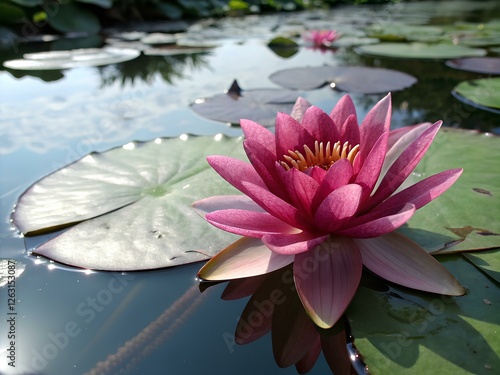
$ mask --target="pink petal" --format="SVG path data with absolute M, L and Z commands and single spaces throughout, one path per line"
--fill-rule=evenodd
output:
M 239 209 L 258 212 L 266 212 L 246 195 L 224 195 L 222 196 L 214 196 L 196 201 L 191 205 L 195 210 L 201 217 L 205 217 L 206 214 L 210 212 L 227 209 Z
M 207 221 L 216 227 L 231 233 L 238 234 L 243 236 L 260 238 L 266 234 L 283 233 L 289 233 L 295 231 L 296 229 L 271 215 L 266 212 L 266 213 L 236 209 L 228 209 L 211 212 L 204 217 Z
M 349 117 L 353 115 L 357 125 L 356 111 L 354 103 L 349 95 L 344 95 L 338 102 L 335 106 L 330 114 L 330 116 L 335 123 L 336 127 L 340 129 Z M 340 134 L 345 134 L 344 132 Z
M 314 166 L 304 171 L 304 173 L 313 178 L 319 184 L 321 184 L 327 172 L 326 170 L 320 167 L 316 166 Z M 347 159 L 342 159 L 345 160 Z
M 373 147 L 374 144 L 384 132 L 389 132 L 390 128 L 391 114 L 391 97 L 389 93 L 373 107 L 366 116 L 360 126 L 360 152 L 363 156 L 363 160 L 366 160 L 366 155 L 368 155 Z
M 280 234 L 268 234 L 262 237 L 262 242 L 271 250 L 279 254 L 290 255 L 301 253 L 311 250 L 325 240 L 329 235 L 319 235 L 314 233 L 304 232 L 300 232 L 298 233 L 294 233 L 288 234 L 284 233 Z
M 286 200 L 287 198 L 283 184 L 276 174 L 276 156 L 258 142 L 251 140 L 246 140 L 243 145 L 248 158 L 256 171 L 262 179 L 269 190 L 274 194 Z
M 266 211 L 277 218 L 296 228 L 303 229 L 309 229 L 310 225 L 309 221 L 305 215 L 300 212 L 297 208 L 273 194 L 266 188 L 250 183 L 244 182 L 242 183 L 247 195 Z
M 305 111 L 301 124 L 309 133 L 314 139 L 325 143 L 329 141 L 333 144 L 340 139 L 340 126 L 338 129 L 330 117 L 321 109 L 312 105 Z M 312 144 L 308 144 L 309 147 L 313 147 L 314 143 Z
M 304 114 L 307 109 L 313 105 L 305 99 L 299 96 L 293 107 L 291 113 L 291 117 L 293 118 L 300 123 L 302 120 Z
M 364 265 L 373 272 L 383 278 L 392 282 L 415 289 L 436 293 L 448 295 L 463 295 L 465 291 L 458 281 L 447 271 L 445 267 L 418 245 L 406 237 L 398 233 L 394 232 L 380 237 L 369 239 L 356 239 L 355 241 L 361 252 Z
M 312 218 L 312 212 L 311 210 L 313 198 L 319 186 L 318 182 L 314 179 L 306 174 L 294 168 L 283 172 L 283 182 L 292 204 L 307 216 Z
M 309 145 L 313 145 L 315 140 L 304 128 L 302 125 L 290 116 L 284 113 L 278 112 L 276 119 L 276 155 L 279 160 L 284 160 L 282 155 L 288 155 L 288 151 L 295 151 L 297 150 L 302 151 L 305 144 Z
M 316 325 L 326 329 L 332 327 L 342 315 L 356 292 L 362 274 L 362 259 L 360 253 L 352 239 L 341 237 L 329 237 L 329 240 L 325 241 L 320 245 L 308 252 L 295 255 L 294 268 L 294 278 L 299 296 L 306 311 Z
M 410 144 L 432 125 L 431 123 L 423 123 L 419 125 L 408 126 L 390 131 L 388 139 L 387 151 L 377 184 L 375 189 L 377 189 L 381 181 L 393 163 Z
M 261 178 L 250 164 L 234 158 L 219 155 L 207 156 L 207 161 L 218 174 L 237 189 L 246 194 L 246 188 L 241 184 L 246 181 L 259 186 L 264 187 L 265 185 Z
M 357 184 L 363 186 L 363 201 L 371 194 L 379 177 L 382 166 L 383 165 L 386 152 L 386 148 L 388 133 L 382 133 L 367 156 L 358 173 L 354 181 Z
M 448 170 L 429 177 L 393 195 L 376 207 L 374 208 L 373 212 L 377 212 L 380 210 L 387 210 L 405 203 L 413 203 L 417 210 L 436 198 L 447 190 L 460 176 L 462 172 L 462 169 L 454 169 L 452 170 Z
M 255 276 L 272 272 L 285 266 L 293 262 L 294 256 L 278 254 L 271 251 L 264 245 L 260 239 L 244 237 L 230 245 L 215 256 L 204 265 L 198 273 L 198 277 L 203 280 L 220 281 Z
M 345 121 L 342 126 L 340 139 L 341 143 L 349 142 L 352 147 L 357 146 L 360 142 L 360 138 L 359 127 L 356 116 L 357 115 L 353 114 L 348 117 Z
M 246 140 L 251 140 L 259 143 L 273 154 L 276 155 L 275 139 L 275 135 L 266 128 L 257 123 L 250 120 L 243 119 L 239 122 L 245 136 Z
M 353 174 L 353 169 L 350 162 L 346 159 L 340 159 L 331 166 L 325 174 L 318 189 L 312 202 L 312 207 L 313 213 L 324 199 L 333 191 L 343 186 L 348 184 Z
M 427 129 L 404 150 L 391 166 L 383 178 L 371 201 L 371 206 L 379 203 L 391 195 L 405 180 L 411 173 L 420 161 L 431 144 L 441 125 L 440 121 Z
M 337 189 L 330 193 L 317 209 L 315 217 L 315 223 L 320 230 L 332 233 L 343 226 L 357 211 L 359 206 L 363 190 L 361 186 L 354 184 L 348 184 Z
M 356 238 L 368 238 L 380 236 L 393 231 L 408 221 L 415 212 L 415 205 L 408 203 L 403 206 L 397 213 L 385 216 L 379 217 L 359 225 L 354 226 L 337 232 L 338 234 Z
M 388 143 L 388 153 L 390 153 L 392 148 L 400 149 L 398 155 L 415 139 L 424 131 L 428 128 L 434 124 L 428 122 L 407 126 L 391 130 L 389 134 Z M 394 157 L 393 161 L 396 159 Z

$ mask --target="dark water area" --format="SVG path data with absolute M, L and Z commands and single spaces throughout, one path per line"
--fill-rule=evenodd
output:
M 267 78 L 278 70 L 295 67 L 327 65 L 381 67 L 409 73 L 419 80 L 412 87 L 393 93 L 393 128 L 429 121 L 443 120 L 444 125 L 500 134 L 499 115 L 460 102 L 450 92 L 461 81 L 488 77 L 488 75 L 451 69 L 440 60 L 399 59 L 362 56 L 352 46 L 323 51 L 302 46 L 290 57 L 281 57 L 266 45 L 280 31 L 296 29 L 300 32 L 307 23 L 352 31 L 375 19 L 382 21 L 418 19 L 427 24 L 440 25 L 457 21 L 484 22 L 500 16 L 500 7 L 487 11 L 479 9 L 460 11 L 460 2 L 454 2 L 450 14 L 431 14 L 405 10 L 404 5 L 377 7 L 344 7 L 330 11 L 297 14 L 289 13 L 222 20 L 208 26 L 200 22 L 199 34 L 207 40 L 216 40 L 218 45 L 202 53 L 168 56 L 141 56 L 130 61 L 98 67 L 81 67 L 63 70 L 29 71 L 0 68 L 0 258 L 17 260 L 25 269 L 16 279 L 15 303 L 16 367 L 8 366 L 5 359 L 8 349 L 5 289 L 0 289 L 2 322 L 0 334 L 0 374 L 200 374 L 297 374 L 293 366 L 281 370 L 274 361 L 270 334 L 248 345 L 237 345 L 234 340 L 235 328 L 247 300 L 222 301 L 219 297 L 225 285 L 216 285 L 200 294 L 196 274 L 202 263 L 146 272 L 119 273 L 86 271 L 65 266 L 30 254 L 30 250 L 55 234 L 39 238 L 24 238 L 11 224 L 10 215 L 19 196 L 36 181 L 94 151 L 104 151 L 138 139 L 144 141 L 183 134 L 240 136 L 240 127 L 202 118 L 189 108 L 196 99 L 222 93 L 236 78 L 243 89 L 280 88 Z M 21 43 L 14 47 L 6 45 L 0 48 L 0 62 L 21 57 L 23 53 L 101 46 L 105 38 L 61 39 L 51 42 Z M 344 94 L 327 86 L 312 90 L 298 90 L 298 94 L 328 112 Z M 354 94 L 359 119 L 385 94 Z M 321 355 L 310 374 L 326 374 L 332 371 Z

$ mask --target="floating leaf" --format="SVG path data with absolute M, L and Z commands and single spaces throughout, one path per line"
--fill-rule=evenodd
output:
M 277 37 L 268 42 L 268 47 L 275 53 L 279 56 L 284 58 L 288 58 L 294 55 L 298 52 L 299 48 L 297 43 L 289 38 L 281 37 Z
M 415 43 L 382 43 L 378 44 L 361 46 L 356 48 L 356 52 L 365 55 L 379 56 L 386 57 L 412 59 L 447 59 L 472 56 L 483 56 L 487 54 L 486 50 L 477 48 L 473 48 L 457 45 L 441 43 L 437 44 Z
M 463 256 L 475 265 L 475 266 L 483 271 L 498 282 L 500 283 L 500 254 L 499 249 L 493 249 L 495 250 L 484 251 L 473 253 L 463 253 Z
M 408 74 L 394 70 L 382 68 L 360 67 L 345 67 L 321 66 L 319 67 L 303 67 L 286 69 L 273 73 L 269 78 L 277 84 L 290 89 L 296 89 L 309 90 L 318 88 L 328 84 L 333 88 L 343 91 L 368 94 L 383 93 L 402 90 L 413 85 L 418 79 Z
M 377 23 L 367 28 L 366 32 L 369 37 L 377 38 L 382 40 L 393 41 L 416 40 L 428 39 L 436 40 L 440 39 L 444 31 L 440 28 L 435 26 L 423 25 L 409 25 L 396 22 L 390 23 Z
M 497 218 L 500 211 L 500 181 L 497 170 L 500 157 L 500 138 L 472 131 L 442 128 L 424 158 L 416 168 L 411 178 L 415 182 L 447 169 L 464 168 L 463 173 L 454 185 L 440 197 L 417 211 L 406 226 L 399 230 L 437 255 L 452 252 L 488 249 L 500 247 L 500 222 Z
M 96 15 L 83 8 L 78 6 L 72 2 L 70 2 L 63 4 L 58 4 L 57 11 L 48 13 L 47 21 L 52 28 L 63 33 L 80 32 L 95 34 L 99 32 L 101 28 L 99 21 Z
M 466 58 L 450 60 L 446 61 L 446 65 L 453 68 L 467 71 L 488 74 L 500 74 L 500 58 L 490 57 L 469 57 L 471 58 Z
M 28 53 L 24 55 L 24 59 L 8 60 L 3 63 L 4 66 L 11 69 L 26 70 L 55 70 L 72 68 L 86 66 L 98 66 L 112 64 L 131 60 L 139 56 L 140 52 L 134 49 L 106 47 L 104 48 L 87 48 L 70 50 L 33 53 Z
M 438 369 L 439 374 L 480 374 L 495 373 L 500 367 L 498 352 L 500 345 L 500 321 L 497 307 L 500 303 L 500 297 L 497 284 L 487 276 L 476 270 L 473 265 L 458 255 L 446 258 L 445 265 L 467 289 L 467 295 L 454 298 L 415 291 L 390 285 L 385 291 L 377 291 L 363 287 L 359 289 L 347 311 L 356 345 L 372 374 L 432 374 Z
M 471 36 L 461 38 L 459 42 L 460 44 L 472 47 L 481 47 L 496 46 L 500 45 L 500 34 L 497 33 L 496 35 L 484 36 L 475 36 L 477 37 Z
M 487 109 L 500 109 L 500 77 L 496 78 L 488 78 L 461 82 L 454 88 L 453 93 L 456 97 L 480 108 Z
M 173 44 L 177 43 L 176 42 L 177 38 L 176 36 L 172 34 L 162 33 L 150 33 L 141 38 L 140 41 L 145 44 L 152 45 Z
M 23 233 L 38 232 L 62 227 L 77 222 L 81 222 L 57 237 L 36 248 L 34 252 L 59 262 L 79 267 L 104 270 L 135 270 L 167 267 L 207 259 L 237 238 L 233 235 L 213 228 L 197 215 L 191 207 L 193 201 L 213 195 L 235 193 L 233 189 L 211 169 L 205 159 L 208 154 L 227 154 L 243 158 L 241 139 L 228 138 L 224 136 L 208 137 L 185 136 L 178 138 L 160 139 L 145 143 L 136 142 L 102 153 L 93 153 L 37 182 L 21 196 L 12 217 L 14 223 Z
M 255 121 L 264 126 L 273 126 L 278 111 L 283 112 L 290 113 L 298 96 L 297 92 L 293 91 L 274 89 L 263 89 L 243 90 L 238 86 L 236 81 L 234 81 L 232 88 L 225 93 L 215 95 L 211 97 L 197 99 L 190 107 L 200 115 L 213 120 L 227 122 L 233 124 L 239 124 L 240 119 L 247 119 Z

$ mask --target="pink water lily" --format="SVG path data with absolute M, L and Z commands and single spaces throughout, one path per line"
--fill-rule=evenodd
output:
M 429 147 L 441 125 L 441 121 L 390 131 L 391 99 L 388 94 L 371 109 L 359 126 L 354 105 L 350 97 L 346 95 L 338 103 L 329 115 L 299 97 L 291 114 L 277 113 L 275 134 L 251 120 L 240 120 L 245 137 L 243 145 L 250 163 L 225 156 L 208 156 L 207 161 L 222 177 L 244 194 L 210 197 L 194 203 L 195 209 L 211 224 L 226 231 L 244 236 L 211 259 L 199 272 L 199 278 L 207 280 L 227 280 L 269 273 L 293 262 L 294 283 L 304 308 L 314 322 L 321 328 L 332 327 L 344 312 L 358 288 L 363 266 L 388 281 L 419 290 L 448 295 L 462 295 L 465 291 L 455 278 L 436 260 L 417 244 L 395 230 L 408 221 L 416 210 L 433 200 L 450 187 L 462 173 L 461 169 L 446 170 L 407 187 L 404 184 Z
M 314 46 L 319 47 L 323 46 L 328 48 L 335 40 L 339 38 L 340 34 L 333 30 L 311 30 L 303 34 L 303 38 L 313 44 Z

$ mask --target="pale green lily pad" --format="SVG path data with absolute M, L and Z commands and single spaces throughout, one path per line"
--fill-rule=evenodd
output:
M 474 47 L 478 47 L 499 46 L 500 44 L 500 33 L 497 33 L 496 35 L 476 37 L 465 37 L 461 39 L 459 43 L 466 46 Z
M 208 259 L 238 237 L 213 228 L 195 213 L 190 205 L 196 200 L 214 195 L 235 193 L 233 189 L 211 169 L 204 157 L 211 154 L 228 154 L 243 158 L 241 139 L 230 138 L 220 135 L 213 137 L 198 137 L 185 135 L 178 138 L 160 139 L 145 143 L 134 142 L 104 153 L 93 153 L 37 182 L 22 195 L 12 216 L 13 222 L 23 233 L 38 232 L 84 221 L 37 248 L 33 252 L 64 264 L 93 269 L 122 271 L 160 268 Z
M 377 23 L 367 28 L 365 31 L 369 37 L 376 38 L 382 40 L 391 41 L 420 40 L 439 40 L 444 32 L 440 27 L 425 25 L 409 25 L 396 22 L 392 22 L 390 23 Z
M 19 276 L 23 273 L 25 269 L 25 265 L 22 263 L 13 259 L 0 259 L 0 287 L 11 287 L 16 288 L 16 281 Z
M 481 107 L 487 107 L 496 109 L 500 109 L 500 77 L 498 78 L 489 78 L 467 81 L 459 83 L 454 89 L 454 93 L 458 94 L 460 100 L 460 97 Z
M 495 250 L 484 251 L 473 253 L 463 253 L 463 256 L 467 258 L 471 262 L 478 268 L 482 270 L 491 277 L 500 283 L 500 249 L 493 249 Z
M 356 52 L 365 55 L 409 59 L 447 59 L 463 57 L 483 56 L 487 54 L 486 50 L 477 48 L 473 48 L 457 45 L 441 43 L 437 44 L 415 43 L 384 43 L 360 46 L 355 49 Z
M 11 69 L 26 70 L 55 70 L 91 66 L 99 66 L 118 63 L 134 59 L 140 55 L 140 51 L 134 49 L 106 47 L 104 48 L 86 48 L 61 51 L 56 51 L 32 53 L 25 54 L 23 59 L 8 60 L 3 63 L 4 66 Z
M 500 346 L 500 316 L 498 312 L 500 297 L 497 284 L 487 276 L 477 271 L 473 266 L 458 255 L 445 258 L 444 264 L 467 289 L 467 294 L 459 297 L 448 297 L 392 286 L 387 291 L 377 291 L 366 288 L 360 288 L 347 311 L 356 345 L 368 367 L 371 374 L 432 374 L 437 372 L 444 375 L 451 374 L 494 374 L 500 370 L 500 360 L 498 354 Z
M 429 251 L 436 254 L 487 249 L 500 247 L 500 222 L 497 217 L 500 210 L 500 176 L 497 171 L 500 158 L 500 137 L 471 131 L 448 128 L 442 128 L 431 146 L 411 177 L 414 182 L 444 170 L 463 167 L 463 173 L 454 185 L 440 197 L 417 211 L 407 224 L 399 230 L 420 244 Z

